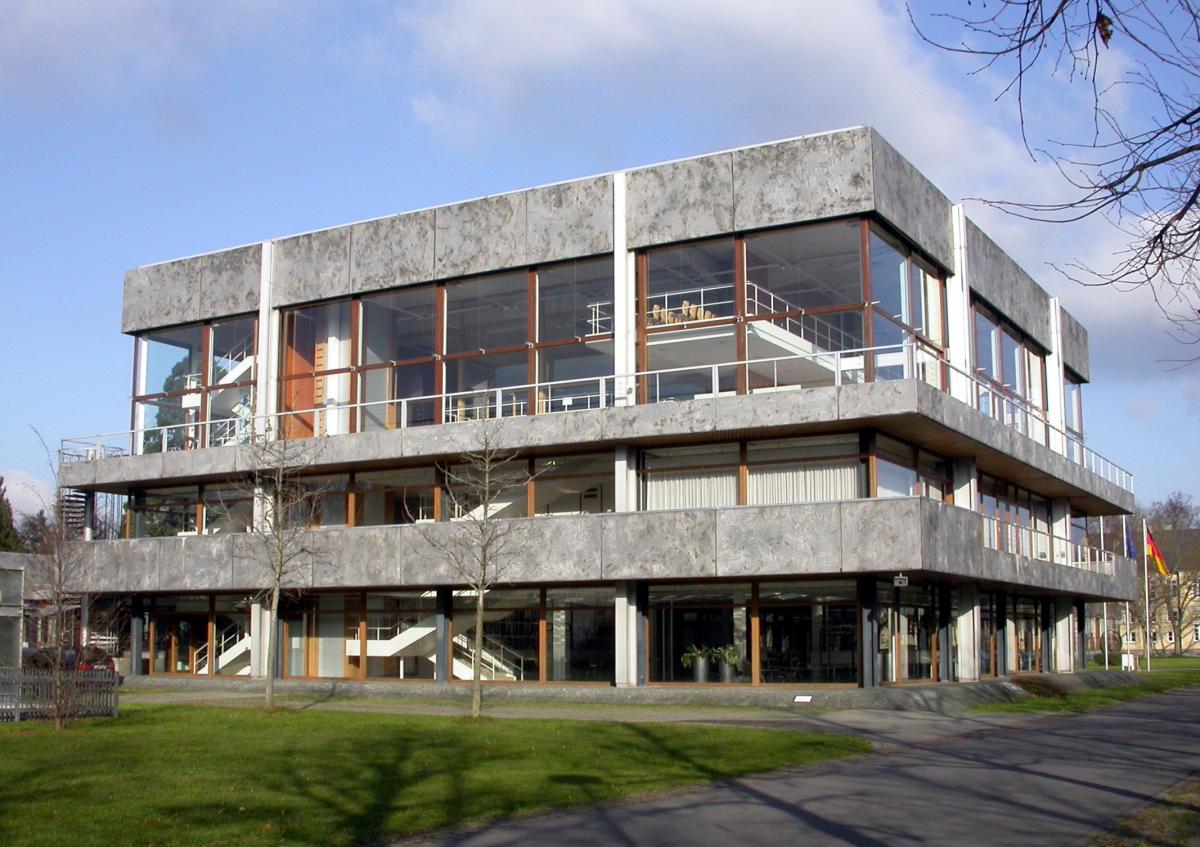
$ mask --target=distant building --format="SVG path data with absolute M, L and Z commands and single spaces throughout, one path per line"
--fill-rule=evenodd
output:
M 23 561 L 26 557 L 19 554 L 0 553 L 0 668 L 19 667 L 21 662 L 23 606 L 23 580 L 24 568 Z
M 624 171 L 289 237 L 137 269 L 126 275 L 122 329 L 134 338 L 132 433 L 64 441 L 60 483 L 82 492 L 127 497 L 123 540 L 93 540 L 86 590 L 134 610 L 120 648 L 136 673 L 455 681 L 470 674 L 473 597 L 421 545 L 412 524 L 456 521 L 441 476 L 488 428 L 538 476 L 504 503 L 499 516 L 516 522 L 525 560 L 489 597 L 482 663 L 489 680 L 526 683 L 685 684 L 696 678 L 681 662 L 688 647 L 729 648 L 738 659 L 731 685 L 887 684 L 1078 668 L 1084 649 L 1084 602 L 1136 596 L 1135 563 L 1087 547 L 1082 528 L 1087 516 L 1125 514 L 1134 504 L 1132 475 L 1084 445 L 1082 388 L 1089 378 L 1088 334 L 1067 311 L 871 128 L 855 128 Z M 241 551 L 256 508 L 233 483 L 245 477 L 240 445 L 262 432 L 284 439 L 326 439 L 312 482 L 329 491 L 313 524 L 331 561 L 312 566 L 274 621 L 262 604 L 263 577 Z M 275 626 L 285 648 L 281 668 L 267 669 L 262 634 Z

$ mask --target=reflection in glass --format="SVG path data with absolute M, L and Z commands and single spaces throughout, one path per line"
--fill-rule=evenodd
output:
M 657 249 L 647 253 L 647 302 L 645 306 L 648 327 L 732 317 L 735 313 L 734 280 L 734 241 L 731 237 Z
M 523 271 L 467 279 L 446 285 L 446 353 L 450 354 L 516 346 L 526 342 L 526 319 L 528 299 L 527 273 Z
M 361 363 L 367 365 L 427 357 L 434 355 L 435 309 L 435 286 L 419 286 L 362 297 L 362 346 Z
M 759 315 L 863 303 L 861 271 L 859 222 L 843 221 L 753 234 L 746 237 L 747 315 Z
M 613 265 L 611 255 L 599 258 L 580 260 L 552 265 L 538 269 L 538 342 L 561 340 L 613 332 Z

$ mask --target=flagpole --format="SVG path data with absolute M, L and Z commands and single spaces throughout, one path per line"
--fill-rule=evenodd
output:
M 1145 625 L 1145 648 L 1146 670 L 1149 671 L 1151 667 L 1150 628 L 1150 615 L 1148 569 L 1149 546 L 1146 542 L 1147 538 L 1147 521 L 1143 517 L 1143 544 L 1144 578 Z
M 1107 603 L 1106 601 L 1102 604 L 1103 618 L 1101 636 L 1103 640 L 1104 666 L 1105 671 L 1109 670 L 1108 618 Z M 1102 560 L 1105 552 L 1104 535 L 1104 515 L 1100 516 L 1100 536 L 1101 558 Z
M 1127 599 L 1124 603 L 1125 619 L 1125 629 L 1122 641 L 1122 670 L 1125 670 L 1125 662 L 1124 658 L 1128 653 L 1128 637 L 1132 630 L 1129 602 Z M 1122 535 L 1122 546 L 1124 552 L 1127 558 L 1130 552 L 1129 547 L 1129 539 L 1127 523 L 1127 516 L 1121 515 Z

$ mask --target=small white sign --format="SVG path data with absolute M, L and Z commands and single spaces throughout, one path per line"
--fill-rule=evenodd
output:
M 810 703 L 813 699 L 811 695 L 796 695 L 793 702 L 795 703 L 806 704 Z
M 894 587 L 907 587 L 909 584 L 909 578 L 904 575 L 898 575 L 893 577 L 893 583 Z

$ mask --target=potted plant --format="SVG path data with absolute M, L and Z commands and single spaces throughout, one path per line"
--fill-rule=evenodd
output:
M 739 652 L 734 644 L 729 644 L 717 648 L 713 648 L 712 652 L 714 660 L 718 661 L 720 665 L 720 678 L 722 683 L 730 684 L 736 682 L 736 673 L 741 665 L 741 658 Z
M 706 647 L 699 647 L 694 644 L 687 648 L 681 658 L 681 663 L 684 668 L 689 668 L 693 670 L 694 681 L 698 683 L 706 683 L 708 679 L 709 660 L 711 651 Z

